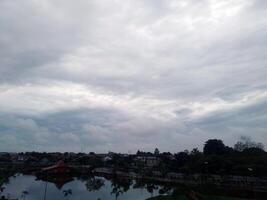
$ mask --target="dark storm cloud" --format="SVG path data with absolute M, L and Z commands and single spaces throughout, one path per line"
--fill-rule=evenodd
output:
M 1 126 L 0 130 L 2 146 L 0 150 L 32 150 L 67 151 L 70 144 L 76 152 L 82 149 L 101 151 L 124 151 L 142 149 L 151 150 L 157 146 L 167 151 L 175 151 L 196 146 L 201 147 L 203 142 L 209 138 L 218 137 L 232 145 L 241 134 L 254 137 L 267 145 L 267 140 L 264 134 L 267 127 L 264 125 L 267 94 L 266 70 L 267 42 L 266 36 L 267 32 L 266 4 L 259 0 L 233 0 L 221 1 L 217 0 L 187 1 L 150 1 L 89 1 L 79 0 L 74 2 L 62 0 L 41 2 L 36 0 L 16 1 L 2 0 L 0 4 L 0 115 Z

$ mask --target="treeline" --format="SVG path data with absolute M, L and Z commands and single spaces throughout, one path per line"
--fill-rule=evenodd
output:
M 128 172 L 132 171 L 149 176 L 154 176 L 153 172 L 159 172 L 160 176 L 164 176 L 171 172 L 189 174 L 193 174 L 197 173 L 206 174 L 231 175 L 254 176 L 267 176 L 267 154 L 264 150 L 263 144 L 252 141 L 250 138 L 245 137 L 241 137 L 241 140 L 236 143 L 233 147 L 226 146 L 221 139 L 211 139 L 205 142 L 202 152 L 196 148 L 191 151 L 187 150 L 173 154 L 169 152 L 160 152 L 157 147 L 154 152 L 144 152 L 138 150 L 136 154 L 126 156 L 122 154 L 118 154 L 114 153 L 110 154 L 110 159 L 107 160 L 104 165 L 114 169 Z
M 160 176 L 164 176 L 171 172 L 189 174 L 199 173 L 204 174 L 234 175 L 257 176 L 267 176 L 267 153 L 265 152 L 263 144 L 252 141 L 250 138 L 243 137 L 232 147 L 226 146 L 221 139 L 211 139 L 206 141 L 202 150 L 195 148 L 190 151 L 186 150 L 181 152 L 174 153 L 166 152 L 161 152 L 156 148 L 154 152 L 147 152 L 139 151 L 135 154 L 121 154 L 110 152 L 107 154 L 97 154 L 93 152 L 87 153 L 75 153 L 67 152 L 63 153 L 29 152 L 15 154 L 3 154 L 0 157 L 0 163 L 5 164 L 10 163 L 9 165 L 21 163 L 27 166 L 47 166 L 52 165 L 59 160 L 63 160 L 69 164 L 74 165 L 88 165 L 92 169 L 102 167 L 110 168 L 115 171 L 133 172 L 149 176 L 153 176 L 157 174 Z
M 161 160 L 159 164 L 159 171 L 172 171 L 186 173 L 205 173 L 225 175 L 234 175 L 257 176 L 267 176 L 267 153 L 265 152 L 263 144 L 252 141 L 249 137 L 241 137 L 241 140 L 236 143 L 233 148 L 225 145 L 222 140 L 215 139 L 211 139 L 205 142 L 204 147 L 202 152 L 195 148 L 190 152 L 186 150 L 185 151 L 174 154 L 174 159 L 170 159 L 172 154 L 168 152 L 160 153 L 159 156 Z M 145 154 L 147 153 L 141 152 L 137 152 L 137 154 Z

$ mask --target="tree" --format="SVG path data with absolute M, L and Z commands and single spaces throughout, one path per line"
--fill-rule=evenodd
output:
M 158 148 L 157 147 L 154 151 L 155 156 L 156 155 L 159 155 L 160 153 Z
M 262 149 L 260 148 L 253 147 L 245 149 L 241 152 L 247 155 L 255 155 L 253 156 L 260 155 L 264 155 L 265 151 Z
M 190 155 L 195 156 L 201 155 L 201 152 L 197 149 L 199 148 L 193 148 L 193 149 L 190 153 Z
M 222 140 L 215 139 L 211 139 L 207 141 L 206 142 L 204 146 L 203 153 L 206 155 L 221 155 L 225 153 L 225 148 L 226 148 Z
M 261 143 L 259 143 L 252 141 L 250 137 L 245 136 L 241 136 L 239 141 L 234 145 L 234 149 L 241 152 L 245 150 L 246 149 L 252 148 L 256 148 L 259 149 L 264 150 L 264 145 Z
M 176 167 L 177 167 L 179 168 L 184 166 L 189 159 L 189 155 L 188 152 L 183 151 L 185 152 L 180 152 L 176 154 L 175 155 L 176 163 Z
M 158 170 L 160 171 L 161 175 L 161 176 L 165 177 L 166 176 L 168 172 L 168 168 L 167 164 L 162 161 L 159 163 Z

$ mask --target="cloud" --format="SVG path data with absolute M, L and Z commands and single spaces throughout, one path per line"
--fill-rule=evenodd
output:
M 68 151 L 67 144 L 73 144 L 75 152 L 83 149 L 100 152 L 109 150 L 124 151 L 141 149 L 152 150 L 157 146 L 161 149 L 175 151 L 202 145 L 206 139 L 216 137 L 223 139 L 228 144 L 233 144 L 240 134 L 249 135 L 267 145 L 267 140 L 264 136 L 265 126 L 265 115 L 262 111 L 266 108 L 267 76 L 266 63 L 266 40 L 267 26 L 266 13 L 267 5 L 257 0 L 233 0 L 169 1 L 115 1 L 48 1 L 42 2 L 31 0 L 16 2 L 4 0 L 0 2 L 0 61 L 0 83 L 1 141 L 5 144 L 1 150 L 29 150 L 34 149 Z M 35 145 L 29 145 L 29 137 L 35 138 Z

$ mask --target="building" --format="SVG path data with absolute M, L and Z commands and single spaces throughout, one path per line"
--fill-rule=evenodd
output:
M 135 160 L 138 161 L 139 161 L 143 162 L 146 167 L 150 168 L 158 166 L 160 162 L 160 159 L 158 157 L 154 156 L 137 156 Z
M 65 164 L 63 160 L 60 160 L 59 162 L 52 166 L 48 167 L 42 169 L 42 172 L 53 173 L 55 174 L 70 173 L 73 171 L 73 168 L 66 164 Z

